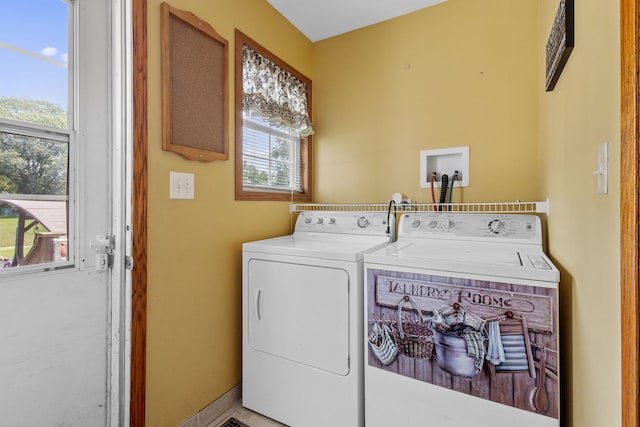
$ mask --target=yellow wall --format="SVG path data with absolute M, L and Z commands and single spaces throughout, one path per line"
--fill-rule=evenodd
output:
M 541 195 L 551 199 L 551 214 L 548 218 L 549 253 L 561 268 L 561 297 L 564 325 L 565 363 L 567 404 L 565 409 L 575 427 L 617 426 L 621 425 L 620 342 L 619 208 L 620 154 L 620 17 L 619 2 L 604 2 L 597 0 L 580 0 L 575 7 L 576 30 L 575 35 L 576 44 L 555 89 L 548 93 L 544 93 L 543 70 L 544 53 L 540 50 L 540 157 Z M 597 144 L 609 141 L 609 195 L 595 195 L 596 181 L 592 174 L 596 167 Z M 544 46 L 558 5 L 558 0 L 543 0 L 541 4 L 539 46 Z
M 558 0 L 452 0 L 412 14 L 311 45 L 263 0 L 175 0 L 172 5 L 198 14 L 229 40 L 233 59 L 233 28 L 238 28 L 313 79 L 315 142 L 314 200 L 318 202 L 385 202 L 396 190 L 420 202 L 429 202 L 430 192 L 419 187 L 419 150 L 461 146 L 470 146 L 471 186 L 455 193 L 454 201 L 551 200 L 551 214 L 547 219 L 549 252 L 562 271 L 561 305 L 565 425 L 579 427 L 620 425 L 619 236 L 619 11 L 617 3 L 581 0 L 576 8 L 576 46 L 554 92 L 544 93 L 544 48 Z M 230 161 L 200 164 L 160 150 L 160 91 L 159 0 L 149 0 L 149 242 L 147 382 L 147 426 L 175 426 L 240 382 L 241 306 L 241 242 L 289 232 L 288 204 L 233 201 L 233 148 Z M 168 200 L 169 170 L 196 173 L 196 199 L 190 202 Z M 596 144 L 609 140 L 609 195 L 595 196 Z M 233 89 L 233 66 L 230 62 L 230 85 Z M 231 143 L 233 139 L 233 117 L 230 113 Z
M 559 2 L 555 0 L 450 0 L 437 6 L 313 45 L 314 121 L 317 126 L 315 192 L 316 201 L 385 201 L 395 190 L 421 202 L 429 201 L 431 191 L 419 188 L 419 150 L 464 145 L 470 145 L 471 185 L 461 193 L 464 202 L 550 199 L 551 212 L 547 231 L 549 251 L 561 270 L 561 308 L 563 364 L 564 426 L 587 427 L 620 425 L 619 234 L 619 5 L 587 0 L 576 2 L 576 46 L 554 92 L 546 93 L 544 86 L 546 40 Z M 595 195 L 596 145 L 609 140 L 609 195 Z
M 288 203 L 234 202 L 233 98 L 230 102 L 230 160 L 206 163 L 188 161 L 176 154 L 161 151 L 160 86 L 160 0 L 148 0 L 149 119 L 148 280 L 147 381 L 147 426 L 175 426 L 239 383 L 241 378 L 241 242 L 289 233 Z M 233 94 L 234 29 L 238 28 L 306 75 L 310 76 L 312 44 L 263 0 L 175 0 L 170 2 L 173 7 L 190 11 L 211 24 L 229 43 L 229 59 L 230 93 Z M 195 173 L 195 200 L 169 200 L 169 175 L 170 171 Z
M 395 191 L 422 203 L 431 201 L 431 191 L 420 187 L 420 150 L 462 146 L 470 146 L 470 186 L 454 193 L 454 201 L 497 201 L 532 200 L 538 195 L 538 113 L 537 104 L 538 0 L 451 0 L 436 6 L 341 36 L 315 43 L 313 56 L 314 122 L 318 130 L 316 137 L 314 198 L 318 201 L 386 202 Z

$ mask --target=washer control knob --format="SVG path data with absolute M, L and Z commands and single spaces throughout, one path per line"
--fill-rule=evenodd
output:
M 488 225 L 489 230 L 493 233 L 496 234 L 500 233 L 505 227 L 505 223 L 502 220 L 498 219 L 494 219 L 489 222 Z
M 305 216 L 304 223 L 306 224 L 310 224 L 312 220 L 312 218 L 307 216 L 306 218 Z
M 415 229 L 420 227 L 421 223 L 421 221 L 417 219 L 414 219 L 410 224 L 411 228 L 413 228 Z
M 370 223 L 369 221 L 366 217 L 362 217 L 358 219 L 357 223 L 358 227 L 362 228 L 366 228 L 369 224 Z
M 322 217 L 318 217 L 316 221 L 318 225 L 319 224 L 323 224 L 324 221 Z
M 328 221 L 329 224 L 335 224 L 336 220 L 335 218 L 331 217 L 330 217 Z
M 437 227 L 438 223 L 436 220 L 432 220 L 427 223 L 427 228 L 430 229 L 435 229 Z
M 454 229 L 456 227 L 456 223 L 452 220 L 448 219 L 444 221 L 442 226 L 443 226 L 444 229 L 449 231 Z

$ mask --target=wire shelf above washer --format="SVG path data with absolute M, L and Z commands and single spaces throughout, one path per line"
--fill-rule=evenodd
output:
M 499 202 L 477 203 L 447 203 L 437 204 L 401 203 L 396 205 L 396 210 L 402 212 L 430 211 L 439 210 L 442 206 L 442 211 L 476 213 L 541 213 L 549 215 L 549 199 L 545 201 L 537 202 Z M 336 204 L 324 203 L 300 203 L 290 205 L 290 212 L 315 211 L 353 211 L 376 212 L 386 212 L 389 208 L 389 203 L 340 203 Z

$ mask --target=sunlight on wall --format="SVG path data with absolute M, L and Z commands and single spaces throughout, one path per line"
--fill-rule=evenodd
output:
M 419 150 L 463 146 L 470 146 L 470 186 L 454 194 L 454 202 L 551 200 L 551 214 L 547 219 L 549 253 L 562 271 L 561 296 L 565 385 L 563 407 L 568 426 L 595 427 L 620 424 L 620 379 L 618 210 L 619 194 L 619 5 L 585 0 L 576 9 L 576 46 L 554 92 L 544 93 L 544 48 L 558 0 L 454 0 L 313 45 L 262 0 L 239 2 L 232 0 L 197 2 L 177 0 L 171 6 L 197 13 L 230 42 L 230 94 L 233 88 L 233 29 L 240 29 L 313 80 L 314 100 L 314 202 L 386 202 L 395 191 L 420 202 L 429 202 L 430 192 L 419 187 Z M 289 233 L 288 203 L 234 202 L 233 117 L 230 113 L 230 161 L 207 163 L 190 162 L 160 149 L 160 1 L 149 1 L 149 243 L 147 377 L 147 426 L 175 426 L 239 383 L 241 378 L 241 242 Z M 196 200 L 182 201 L 168 199 L 168 179 L 170 171 L 195 173 Z M 609 195 L 595 196 L 595 146 L 609 140 Z
M 314 113 L 318 134 L 316 140 L 316 201 L 356 201 L 386 202 L 395 191 L 423 203 L 431 201 L 430 190 L 419 188 L 419 154 L 421 150 L 463 146 L 470 146 L 470 186 L 454 193 L 454 202 L 533 200 L 538 194 L 538 118 L 536 74 L 538 70 L 537 2 L 500 0 L 470 1 L 456 0 L 445 3 L 314 45 Z
M 161 151 L 160 34 L 160 0 L 148 0 L 148 50 L 149 66 L 148 89 L 149 130 L 148 275 L 147 386 L 146 424 L 150 426 L 174 427 L 241 382 L 241 242 L 289 233 L 289 205 L 285 202 L 235 202 L 234 197 L 234 29 L 238 28 L 287 61 L 303 73 L 309 75 L 311 66 L 311 43 L 263 1 L 240 2 L 233 0 L 215 0 L 204 2 L 174 0 L 170 6 L 193 13 L 213 26 L 229 42 L 229 102 L 230 160 L 205 163 L 184 160 L 180 155 Z M 170 170 L 195 174 L 195 200 L 169 200 L 169 174 Z
M 596 0 L 575 2 L 576 44 L 553 92 L 544 92 L 543 65 L 539 69 L 541 128 L 540 142 L 542 195 L 551 199 L 551 214 L 548 218 L 549 253 L 561 270 L 561 307 L 564 324 L 562 337 L 567 349 L 563 366 L 567 375 L 565 386 L 567 425 L 585 427 L 614 426 L 621 424 L 620 332 L 619 215 L 620 131 L 620 19 L 619 2 L 604 4 Z M 609 141 L 609 191 L 607 195 L 596 195 L 596 178 L 591 174 L 597 167 L 597 145 Z M 546 42 L 558 5 L 557 1 L 546 0 L 542 2 L 540 45 Z M 607 313 L 611 321 L 601 322 L 592 315 L 596 313 Z M 540 52 L 541 63 L 543 59 L 544 52 Z

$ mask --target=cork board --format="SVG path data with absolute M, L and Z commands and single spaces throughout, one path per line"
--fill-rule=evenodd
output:
M 188 159 L 208 162 L 228 159 L 228 43 L 206 22 L 189 12 L 176 9 L 165 3 L 161 3 L 162 81 L 162 150 L 176 152 Z

